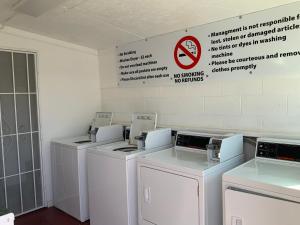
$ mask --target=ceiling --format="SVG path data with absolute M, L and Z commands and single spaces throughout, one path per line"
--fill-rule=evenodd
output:
M 250 0 L 246 1 L 238 0 L 66 0 L 61 4 L 38 17 L 31 16 L 20 13 L 16 13 L 13 9 L 15 4 L 22 0 L 0 0 L 0 23 L 9 26 L 44 35 L 66 41 L 101 50 L 106 48 L 156 35 L 207 23 L 260 10 L 292 2 L 294 0 Z M 52 1 L 50 0 L 40 0 L 43 1 Z

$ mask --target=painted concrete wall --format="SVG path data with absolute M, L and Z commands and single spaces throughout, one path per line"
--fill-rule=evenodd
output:
M 155 111 L 159 113 L 159 120 L 158 124 L 161 126 L 182 127 L 188 127 L 197 129 L 238 131 L 248 135 L 261 136 L 300 136 L 299 132 L 300 128 L 300 70 L 299 77 L 288 78 L 283 75 L 279 77 L 274 77 L 270 74 L 263 77 L 254 76 L 241 80 L 222 80 L 210 81 L 206 84 L 190 85 L 183 87 L 172 87 L 164 86 L 141 88 L 143 87 L 131 88 L 119 88 L 117 84 L 116 59 L 114 53 L 114 48 L 99 52 L 102 104 L 103 110 L 116 112 L 116 120 L 120 122 L 129 122 L 131 113 L 135 111 Z

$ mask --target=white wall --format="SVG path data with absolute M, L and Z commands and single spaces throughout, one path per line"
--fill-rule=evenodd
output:
M 163 126 L 196 128 L 196 129 L 241 131 L 248 135 L 258 136 L 262 135 L 275 136 L 300 136 L 300 70 L 299 77 L 290 78 L 284 77 L 272 77 L 272 75 L 261 77 L 255 76 L 242 80 L 229 80 L 209 81 L 206 85 L 201 84 L 182 87 L 171 87 L 163 86 L 159 87 L 137 88 L 118 88 L 117 83 L 116 64 L 116 59 L 114 53 L 114 49 L 109 49 L 99 53 L 102 104 L 103 110 L 119 112 L 116 115 L 116 120 L 120 122 L 130 122 L 130 114 L 134 111 L 155 111 L 159 113 L 159 125 Z
M 51 204 L 52 196 L 51 171 L 50 154 L 50 140 L 54 138 L 83 134 L 87 131 L 88 125 L 97 110 L 100 110 L 100 91 L 99 68 L 97 51 L 79 46 L 38 35 L 10 28 L 6 28 L 0 31 L 0 48 L 19 50 L 27 50 L 37 52 L 38 56 L 38 75 L 39 97 L 42 145 L 43 169 L 45 181 L 46 201 Z

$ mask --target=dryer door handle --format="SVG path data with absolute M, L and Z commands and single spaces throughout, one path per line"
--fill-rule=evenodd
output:
M 145 187 L 144 190 L 144 202 L 150 204 L 151 204 L 151 191 L 150 187 Z

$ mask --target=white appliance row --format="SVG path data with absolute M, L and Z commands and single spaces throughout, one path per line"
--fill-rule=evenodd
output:
M 92 122 L 89 131 L 89 135 L 77 137 L 53 140 L 51 143 L 53 187 L 54 206 L 79 220 L 79 221 L 83 222 L 89 219 L 88 187 L 87 172 L 87 154 L 88 148 L 104 145 L 110 143 L 119 143 L 126 138 L 127 129 L 124 130 L 123 125 L 112 125 L 113 112 L 97 112 L 95 117 Z M 153 148 L 153 146 L 147 142 L 152 133 L 148 133 L 148 138 L 144 141 L 142 136 L 139 141 L 134 138 L 142 133 L 141 131 L 153 130 L 156 126 L 157 114 L 153 113 L 148 114 L 144 113 L 134 113 L 132 117 L 132 122 L 130 132 L 129 142 L 122 142 L 121 146 L 126 149 L 119 149 L 128 153 L 133 147 L 137 148 L 137 145 L 144 142 L 147 144 L 147 148 Z M 164 135 L 162 141 L 168 142 L 169 138 Z
M 242 163 L 243 159 L 243 135 L 233 135 L 205 134 L 193 132 L 178 132 L 175 147 L 171 147 L 171 129 L 155 129 L 154 122 L 144 121 L 144 117 L 138 116 L 133 118 L 129 142 L 120 142 L 94 147 L 89 150 L 87 159 L 88 169 L 90 220 L 90 225 L 115 225 L 119 224 L 126 225 L 149 224 L 166 225 L 199 225 L 210 224 L 219 225 L 222 220 L 222 190 L 221 177 L 224 172 Z
M 53 141 L 54 205 L 82 222 L 90 219 L 90 225 L 229 225 L 298 225 L 300 220 L 300 142 L 296 141 L 265 138 L 258 139 L 255 159 L 243 164 L 243 136 L 238 134 L 214 134 L 184 131 L 178 132 L 176 137 L 175 146 L 172 147 L 171 129 L 156 129 L 157 113 L 133 113 L 130 129 L 125 129 L 120 125 L 111 125 L 112 119 L 112 113 L 98 113 L 90 129 L 90 136 Z M 126 137 L 124 142 L 124 132 Z

